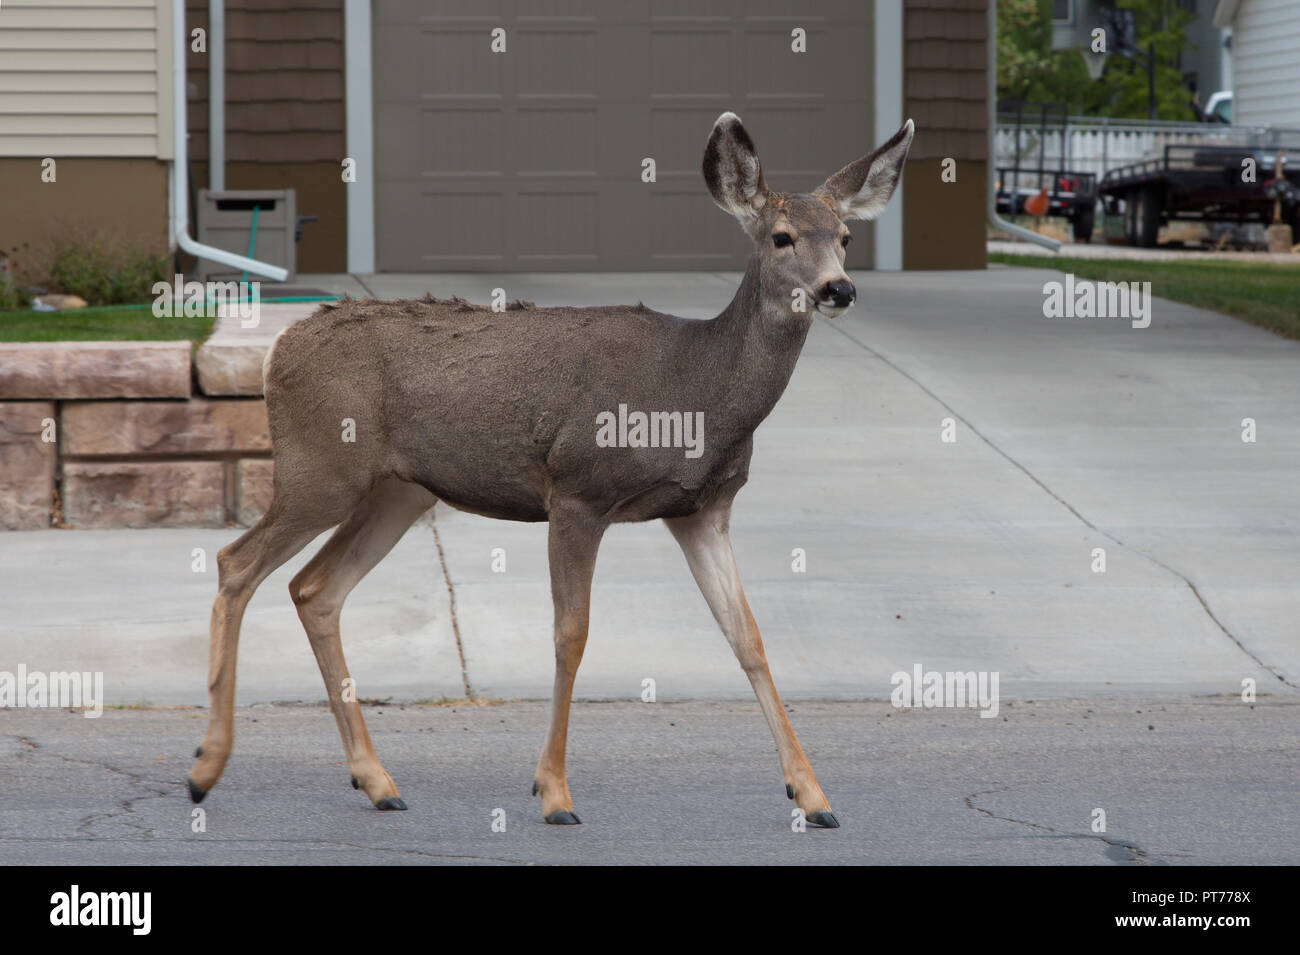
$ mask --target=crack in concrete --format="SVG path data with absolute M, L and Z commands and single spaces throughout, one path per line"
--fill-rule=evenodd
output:
M 474 695 L 469 678 L 461 634 L 459 628 L 454 587 L 450 575 L 445 553 L 437 527 L 435 514 L 430 524 L 446 588 L 448 593 L 450 620 L 458 654 L 466 699 L 473 700 Z
M 1140 865 L 1169 865 L 1164 860 L 1152 857 L 1143 849 L 1136 844 L 1106 837 L 1098 833 L 1079 833 L 1065 832 L 1046 825 L 999 815 L 975 804 L 974 800 L 979 796 L 1006 793 L 1012 787 L 1005 787 L 1001 789 L 982 791 L 963 797 L 966 807 L 989 818 L 1031 828 L 1049 834 L 1054 838 L 1077 840 L 1098 840 L 1109 847 L 1104 854 L 1116 862 Z M 1127 853 L 1129 858 L 1120 858 L 1122 853 Z
M 919 380 L 878 351 L 855 337 L 836 323 L 821 319 L 831 328 L 878 359 L 913 384 L 966 426 L 978 439 L 1024 474 L 1049 496 L 1067 510 L 1086 527 L 1124 549 L 1135 554 L 1176 577 L 1186 585 L 1210 620 L 1242 653 L 1246 655 L 1261 669 L 1273 675 L 1283 684 L 1293 689 L 1300 689 L 1300 685 L 1287 678 L 1274 667 L 1265 663 L 1225 626 L 1209 605 L 1207 601 L 1190 577 L 1153 555 L 1128 544 L 1113 533 L 1095 524 L 1026 467 L 998 445 L 951 405 Z

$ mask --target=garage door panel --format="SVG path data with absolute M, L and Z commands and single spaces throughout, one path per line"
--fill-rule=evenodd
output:
M 651 237 L 650 255 L 660 267 L 675 269 L 708 268 L 724 268 L 733 266 L 737 256 L 747 256 L 752 246 L 735 219 L 716 206 L 702 188 L 689 190 L 660 190 L 651 196 L 649 230 Z
M 505 115 L 502 109 L 476 109 L 386 104 L 376 110 L 376 145 L 382 154 L 379 158 L 385 181 L 402 179 L 414 182 L 427 178 L 479 176 L 500 176 L 504 175 L 505 133 Z
M 707 97 L 727 97 L 733 94 L 733 56 L 731 32 L 727 28 L 653 28 L 650 37 L 650 57 L 653 97 L 678 96 L 696 99 Z
M 766 179 L 773 188 L 791 192 L 806 191 L 818 185 L 831 173 L 861 153 L 848 154 L 857 147 L 848 145 L 856 138 L 844 131 L 842 124 L 839 129 L 824 109 L 811 110 L 785 106 L 771 107 L 748 105 L 743 115 L 745 123 L 758 149 Z M 839 156 L 833 168 L 814 165 L 820 157 Z M 821 147 L 815 155 L 809 150 L 808 143 L 818 141 Z
M 599 43 L 596 29 L 575 30 L 552 27 L 520 29 L 516 31 L 509 49 L 517 74 L 517 95 L 524 99 L 542 96 L 560 96 L 596 100 L 599 86 Z
M 729 21 L 741 14 L 744 3 L 740 0 L 650 0 L 648 13 L 651 19 L 656 21 L 677 20 L 694 20 L 699 21 L 711 19 L 716 20 Z
M 615 7 L 592 0 L 504 0 L 496 4 L 374 0 L 378 263 L 381 269 L 545 270 L 743 267 L 751 246 L 732 219 L 712 206 L 699 167 L 707 134 L 717 115 L 728 108 L 741 114 L 758 144 L 770 182 L 781 189 L 807 189 L 861 152 L 870 127 L 868 37 L 858 0 L 635 0 Z M 789 32 L 796 24 L 808 30 L 809 54 L 791 53 Z M 492 54 L 489 34 L 497 25 L 507 30 L 507 53 Z M 642 182 L 642 161 L 655 159 L 656 182 Z M 853 50 L 850 56 L 826 56 L 831 49 Z M 850 250 L 862 258 L 864 242 Z
M 527 108 L 516 111 L 514 122 L 517 134 L 514 138 L 515 166 L 521 176 L 568 176 L 597 177 L 600 170 L 600 144 L 598 110 L 593 106 L 585 108 Z
M 517 0 L 440 0 L 436 3 L 431 3 L 427 0 L 377 0 L 372 4 L 374 23 L 407 26 L 413 23 L 439 21 L 445 23 L 470 20 L 493 19 L 499 20 L 516 5 Z
M 791 49 L 792 40 L 790 30 L 778 27 L 774 29 L 751 27 L 745 31 L 743 38 L 743 57 L 747 65 L 745 93 L 747 97 L 762 96 L 790 100 L 820 101 L 826 97 L 828 80 L 833 78 L 836 71 L 827 67 L 834 57 L 831 46 L 843 45 L 834 41 L 834 35 L 825 29 L 806 27 L 807 52 L 797 53 Z M 859 56 L 866 43 L 864 38 L 857 44 Z
M 516 237 L 518 257 L 532 268 L 566 266 L 576 269 L 590 268 L 598 264 L 600 205 L 600 198 L 596 190 L 556 192 L 520 192 L 514 204 L 515 214 L 511 225 Z

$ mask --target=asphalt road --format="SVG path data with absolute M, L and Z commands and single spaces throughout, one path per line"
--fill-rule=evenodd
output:
M 546 703 L 518 702 L 479 706 L 387 705 L 366 708 L 377 750 L 411 808 L 406 813 L 380 813 L 350 787 L 333 721 L 322 704 L 262 704 L 239 709 L 235 753 L 224 777 L 201 807 L 206 831 L 198 832 L 183 781 L 206 714 L 194 708 L 109 710 L 97 721 L 65 710 L 0 710 L 0 864 L 275 864 L 786 863 L 1179 865 L 1300 863 L 1300 702 L 1263 697 L 1254 706 L 1232 699 L 1004 703 L 997 719 L 980 719 L 975 710 L 899 710 L 887 703 L 797 703 L 788 708 L 842 828 L 794 832 L 772 743 L 755 704 L 578 702 L 572 720 L 569 778 L 582 827 L 547 827 L 528 789 L 546 721 Z M 1091 831 L 1096 808 L 1106 812 L 1106 832 Z M 497 809 L 504 810 L 505 832 L 491 828 Z

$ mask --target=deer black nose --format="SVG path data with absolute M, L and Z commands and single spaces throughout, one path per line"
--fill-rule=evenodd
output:
M 823 300 L 831 303 L 838 308 L 846 308 L 854 303 L 856 296 L 856 290 L 852 282 L 846 279 L 837 279 L 827 283 L 822 292 Z

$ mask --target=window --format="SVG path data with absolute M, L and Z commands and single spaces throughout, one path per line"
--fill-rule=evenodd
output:
M 1073 0 L 1053 0 L 1052 9 L 1052 20 L 1059 23 L 1072 24 L 1074 21 Z

